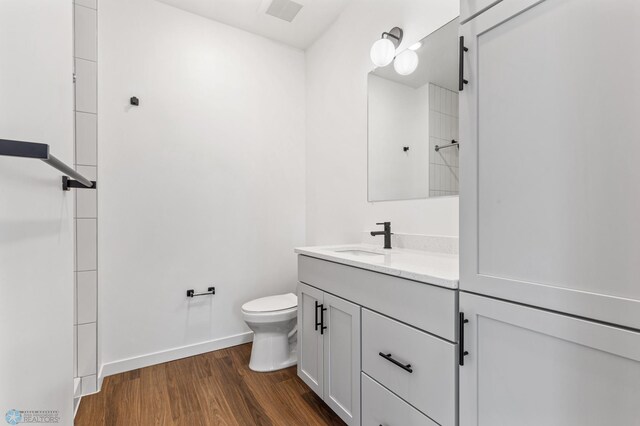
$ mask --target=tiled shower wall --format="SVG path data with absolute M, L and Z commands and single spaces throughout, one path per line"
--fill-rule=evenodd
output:
M 429 88 L 429 132 L 430 140 L 429 163 L 429 197 L 440 196 L 457 195 L 459 191 L 458 177 L 459 173 L 459 151 L 457 147 L 442 149 L 436 153 L 435 148 L 436 144 L 441 146 L 449 144 L 454 140 L 458 141 L 459 120 L 458 115 L 458 93 L 430 83 Z
M 85 189 L 75 189 L 75 228 L 76 232 L 75 257 L 75 285 L 74 340 L 75 344 L 74 375 L 77 384 L 75 396 L 85 395 L 96 392 L 98 355 L 97 346 L 97 294 L 98 290 L 97 273 L 97 190 Z M 75 85 L 75 164 L 76 170 L 91 180 L 96 180 L 97 174 L 97 0 L 74 0 L 74 51 Z

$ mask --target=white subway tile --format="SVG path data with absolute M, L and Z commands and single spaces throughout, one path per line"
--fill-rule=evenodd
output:
M 441 138 L 450 141 L 451 137 L 450 136 L 450 126 L 449 122 L 450 120 L 449 116 L 443 114 L 442 116 L 441 114 L 441 125 L 440 123 L 441 128 L 440 130 Z
M 76 267 L 78 271 L 87 271 L 97 269 L 97 219 L 76 219 Z
M 80 58 L 93 61 L 97 61 L 97 13 L 95 9 L 90 8 L 79 5 L 74 5 L 74 56 Z
M 82 377 L 94 374 L 96 374 L 97 354 L 96 323 L 92 323 L 88 324 L 82 324 L 77 326 L 78 334 L 78 376 Z
M 430 192 L 435 189 L 435 164 L 429 164 L 429 184 Z
M 443 93 L 443 112 L 448 115 L 451 115 L 451 104 L 452 100 L 451 99 L 451 92 L 448 90 L 444 90 Z
M 459 121 L 457 117 L 453 117 L 451 120 L 452 126 L 452 139 L 459 141 Z
M 430 110 L 429 113 L 429 129 L 428 131 L 430 136 L 434 136 L 433 130 L 435 125 L 434 124 L 435 119 L 434 116 L 434 112 Z
M 97 271 L 84 271 L 82 272 L 77 272 L 77 302 L 78 324 L 83 324 L 97 321 Z
M 447 167 L 451 164 L 451 160 L 452 158 L 451 156 L 453 148 L 448 148 L 444 150 L 444 162 Z
M 433 137 L 440 138 L 441 137 L 440 133 L 441 123 L 441 115 L 439 112 L 433 111 L 432 110 L 431 114 L 433 117 L 433 128 L 431 132 L 430 133 Z
M 76 78 L 75 89 L 76 111 L 95 113 L 97 112 L 97 67 L 95 62 L 79 59 L 75 59 L 75 68 Z
M 436 86 L 435 91 L 435 95 L 434 110 L 439 112 L 443 111 L 441 110 L 442 100 L 442 91 L 440 87 Z
M 86 189 L 78 188 L 74 190 L 76 195 L 76 218 L 97 218 L 97 189 Z M 93 166 L 76 166 L 76 170 L 84 176 L 93 181 L 97 180 L 96 179 L 97 168 Z
M 435 154 L 435 146 L 438 145 L 438 139 L 437 139 L 434 137 L 430 137 L 429 140 L 429 149 L 430 157 L 433 157 L 432 153 L 433 154 Z
M 76 136 L 76 164 L 87 165 L 97 165 L 97 115 L 90 113 L 77 112 L 75 115 Z

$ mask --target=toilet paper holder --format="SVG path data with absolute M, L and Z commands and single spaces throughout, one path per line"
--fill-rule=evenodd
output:
M 195 289 L 190 289 L 186 291 L 186 296 L 192 298 L 198 296 L 215 295 L 215 287 L 208 287 L 207 291 L 205 292 L 199 293 L 195 293 Z

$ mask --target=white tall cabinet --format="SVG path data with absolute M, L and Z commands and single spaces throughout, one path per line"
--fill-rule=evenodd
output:
M 464 78 L 469 82 L 460 93 L 460 210 L 460 289 L 640 329 L 640 148 L 640 57 L 630 47 L 640 41 L 640 2 L 634 0 L 503 0 L 459 28 L 468 51 L 464 55 Z
M 640 120 L 640 57 L 629 48 L 640 40 L 640 2 L 633 0 L 505 0 L 498 2 L 462 0 L 462 8 L 469 18 L 459 29 L 468 50 L 463 53 L 463 76 L 468 82 L 460 93 L 460 310 L 470 322 L 463 324 L 465 349 L 464 366 L 460 367 L 460 425 L 564 425 L 637 424 L 640 414 L 640 370 L 640 193 Z

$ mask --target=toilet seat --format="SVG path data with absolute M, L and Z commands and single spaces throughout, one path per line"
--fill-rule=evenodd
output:
M 279 322 L 294 319 L 297 317 L 297 308 L 293 308 L 289 309 L 272 312 L 262 313 L 256 313 L 243 311 L 243 317 L 246 322 L 257 323 L 268 323 Z
M 250 301 L 242 305 L 242 311 L 249 313 L 268 313 L 297 308 L 297 296 L 292 293 L 278 295 L 265 297 Z
M 256 323 L 264 323 L 284 321 L 296 318 L 297 314 L 297 296 L 291 293 L 266 297 L 253 300 L 242 305 L 242 313 L 245 321 Z

